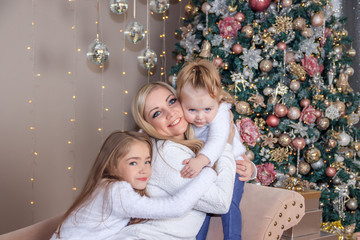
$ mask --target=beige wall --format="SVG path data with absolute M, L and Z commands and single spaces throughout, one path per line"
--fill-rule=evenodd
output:
M 131 130 L 135 127 L 130 112 L 130 103 L 138 88 L 148 81 L 147 72 L 137 65 L 137 57 L 145 46 L 145 41 L 137 45 L 127 42 L 120 30 L 133 20 L 133 0 L 129 0 L 130 7 L 126 15 L 116 15 L 109 11 L 109 0 L 100 0 L 100 26 L 103 42 L 108 46 L 110 56 L 103 70 L 88 62 L 85 55 L 88 45 L 96 38 L 97 0 L 1 0 L 0 5 L 0 33 L 1 59 L 0 70 L 2 74 L 0 92 L 0 151 L 1 155 L 0 170 L 0 234 L 28 225 L 64 211 L 73 200 L 83 183 L 102 142 L 108 134 L 117 129 Z M 158 54 L 158 62 L 154 76 L 150 77 L 150 81 L 165 80 L 160 74 L 162 66 L 168 71 L 175 62 L 171 53 L 174 48 L 174 29 L 179 26 L 179 17 L 184 12 L 178 0 L 172 0 L 166 23 L 166 59 L 160 57 L 163 45 L 162 34 L 164 23 L 161 19 L 162 15 L 156 14 L 150 16 L 151 35 L 150 46 Z M 146 0 L 137 0 L 137 21 L 146 26 Z M 77 192 L 71 189 L 77 187 Z M 98 128 L 103 128 L 99 133 Z

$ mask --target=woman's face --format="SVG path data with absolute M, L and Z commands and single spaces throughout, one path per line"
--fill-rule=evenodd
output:
M 164 136 L 168 137 L 172 137 L 178 139 L 184 139 L 184 134 L 188 126 L 188 122 L 185 120 L 183 111 L 181 106 L 175 95 L 169 90 L 164 87 L 159 86 L 155 88 L 150 92 L 146 98 L 145 102 L 144 115 L 146 121 L 153 126 L 158 133 Z

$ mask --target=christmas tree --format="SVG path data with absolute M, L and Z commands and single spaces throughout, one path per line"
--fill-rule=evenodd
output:
M 360 178 L 359 174 L 360 160 L 360 131 L 355 126 L 359 121 L 359 93 L 355 93 L 348 82 L 349 77 L 355 73 L 351 65 L 356 52 L 351 46 L 352 41 L 344 27 L 346 18 L 336 17 L 335 1 L 317 0 L 225 0 L 193 0 L 186 4 L 183 25 L 175 33 L 179 38 L 174 51 L 178 64 L 171 68 L 169 82 L 176 86 L 176 74 L 185 62 L 200 57 L 209 59 L 218 67 L 224 88 L 234 96 L 236 100 L 233 109 L 234 117 L 243 140 L 248 149 L 247 156 L 254 161 L 258 169 L 257 183 L 299 191 L 310 189 L 321 191 L 320 207 L 323 211 L 323 223 L 330 223 L 349 232 L 360 230 L 360 210 L 358 206 L 360 199 Z

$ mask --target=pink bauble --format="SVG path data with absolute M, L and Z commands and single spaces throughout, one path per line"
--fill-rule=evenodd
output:
M 305 145 L 306 147 L 306 142 L 304 138 L 300 137 L 296 137 L 296 138 L 292 140 L 292 144 L 295 149 L 298 150 L 298 149 L 300 150 L 304 149 Z
M 266 120 L 266 124 L 271 127 L 275 127 L 279 125 L 280 121 L 280 119 L 274 115 L 269 115 Z
M 243 49 L 241 44 L 237 43 L 233 45 L 232 49 L 235 54 L 240 54 L 241 53 Z
M 299 90 L 300 86 L 300 82 L 295 80 L 293 80 L 290 84 L 290 89 L 294 91 L 294 92 L 298 90 Z
M 310 105 L 311 101 L 310 103 L 310 100 L 305 98 L 306 99 L 302 99 L 300 102 L 300 106 L 304 108 Z
M 257 12 L 260 11 L 264 11 L 268 8 L 271 3 L 271 0 L 249 0 L 249 3 L 252 10 Z
M 183 59 L 184 58 L 182 54 L 178 54 L 176 57 L 177 62 L 181 62 Z
M 280 50 L 284 51 L 287 47 L 286 43 L 282 42 L 279 42 L 277 45 L 277 46 Z
M 220 67 L 223 63 L 223 62 L 222 58 L 219 57 L 215 57 L 213 60 L 214 65 L 218 67 Z
M 292 5 L 292 0 L 282 0 L 282 6 L 285 7 L 291 7 Z
M 274 112 L 276 116 L 280 118 L 286 116 L 288 112 L 288 109 L 286 105 L 282 104 L 277 104 L 275 107 Z
M 329 177 L 334 177 L 336 174 L 336 169 L 333 167 L 327 167 L 325 171 L 326 175 Z
M 322 112 L 320 110 L 316 109 L 314 114 L 315 114 L 316 117 L 319 118 L 322 116 Z
M 245 19 L 245 14 L 241 12 L 239 12 L 235 14 L 234 17 L 236 21 L 243 22 Z
M 292 120 L 295 120 L 299 118 L 301 113 L 300 109 L 296 107 L 290 107 L 288 110 L 287 117 Z

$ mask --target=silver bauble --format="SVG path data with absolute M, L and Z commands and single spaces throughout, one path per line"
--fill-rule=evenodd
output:
M 351 198 L 347 201 L 346 206 L 346 208 L 350 210 L 356 210 L 358 207 L 357 199 L 355 198 Z
M 253 161 L 255 159 L 255 155 L 253 151 L 251 150 L 247 150 L 245 153 L 245 155 L 250 159 L 248 160 Z
M 121 14 L 127 11 L 128 7 L 128 1 L 126 0 L 110 0 L 110 9 L 113 13 L 117 14 Z
M 157 61 L 157 56 L 155 52 L 151 49 L 148 48 L 144 49 L 138 57 L 138 61 L 141 67 L 142 67 L 145 69 L 150 69 L 154 67 L 156 65 Z
M 333 181 L 333 184 L 337 185 L 341 184 L 341 179 L 340 178 L 336 176 L 337 177 L 334 177 L 332 181 Z
M 322 159 L 321 159 L 316 162 L 311 164 L 311 166 L 314 170 L 318 170 L 324 167 L 324 163 Z
M 168 11 L 169 5 L 169 0 L 150 0 L 150 9 L 155 12 L 158 13 L 164 13 L 167 9 Z
M 128 41 L 134 44 L 136 44 L 140 42 L 144 39 L 145 35 L 145 31 L 143 25 L 135 21 L 133 22 L 132 22 L 127 25 L 125 30 L 124 33 Z
M 87 59 L 91 62 L 97 65 L 101 65 L 105 63 L 109 56 L 109 52 L 105 44 L 99 41 L 99 39 L 95 39 L 95 41 L 89 45 L 88 49 L 87 50 Z
M 296 167 L 293 165 L 289 165 L 288 168 L 288 174 L 291 176 L 295 174 L 296 172 Z
M 345 132 L 343 132 L 339 134 L 339 138 L 338 143 L 340 146 L 346 146 L 351 142 L 351 138 L 350 135 L 349 135 Z

